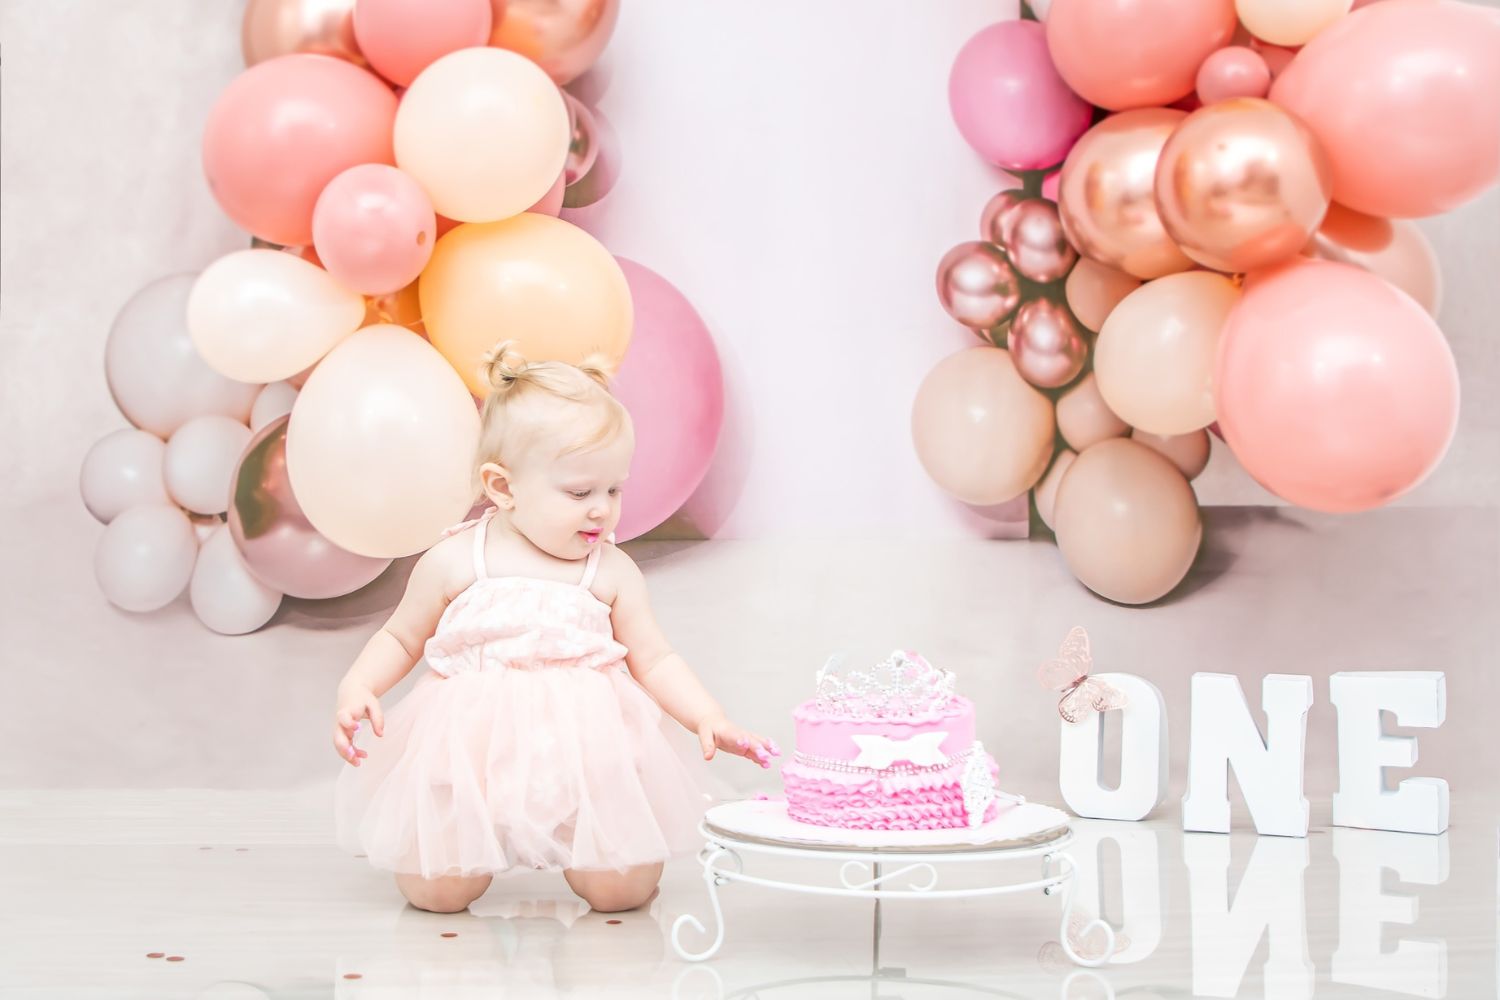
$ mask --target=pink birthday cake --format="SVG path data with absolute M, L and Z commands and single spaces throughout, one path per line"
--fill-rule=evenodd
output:
M 795 752 L 781 769 L 790 819 L 823 827 L 883 830 L 919 830 L 976 827 L 997 817 L 999 807 L 996 798 L 997 765 L 976 737 L 975 709 L 970 699 L 953 694 L 954 676 L 950 671 L 938 670 L 913 651 L 896 651 L 871 672 L 837 673 L 830 664 L 817 673 L 817 695 L 794 709 Z

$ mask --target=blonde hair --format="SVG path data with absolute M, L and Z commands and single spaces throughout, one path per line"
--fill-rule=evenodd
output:
M 479 467 L 488 462 L 508 464 L 545 432 L 556 416 L 554 406 L 572 406 L 587 416 L 582 433 L 564 445 L 559 454 L 587 450 L 610 441 L 631 425 L 628 413 L 608 389 L 615 368 L 613 359 L 603 354 L 591 354 L 576 365 L 556 360 L 529 362 L 518 352 L 515 340 L 505 340 L 485 354 L 480 370 L 490 390 L 481 410 L 481 431 L 474 467 L 474 489 L 480 494 Z

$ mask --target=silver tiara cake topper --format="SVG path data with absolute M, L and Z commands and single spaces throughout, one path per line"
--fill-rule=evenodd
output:
M 830 714 L 854 717 L 900 717 L 928 714 L 946 707 L 952 699 L 955 677 L 951 671 L 935 668 L 918 653 L 908 650 L 896 650 L 869 671 L 843 670 L 844 655 L 836 654 L 817 672 L 815 703 L 819 709 Z

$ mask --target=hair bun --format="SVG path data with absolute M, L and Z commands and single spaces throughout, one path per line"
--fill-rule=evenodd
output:
M 586 375 L 608 390 L 611 379 L 616 375 L 617 362 L 611 355 L 601 352 L 593 352 L 582 359 L 576 367 Z
M 530 365 L 516 347 L 518 342 L 514 340 L 505 340 L 497 344 L 483 356 L 482 368 L 486 381 L 493 391 L 504 391 L 510 388 L 525 372 Z

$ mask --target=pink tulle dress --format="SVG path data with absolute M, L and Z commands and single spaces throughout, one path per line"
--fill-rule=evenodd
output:
M 472 525 L 475 582 L 449 603 L 424 651 L 428 669 L 403 700 L 386 711 L 383 738 L 360 728 L 360 746 L 369 753 L 358 767 L 344 765 L 334 791 L 337 844 L 346 851 L 365 854 L 374 867 L 426 877 L 507 873 L 521 870 L 622 869 L 695 852 L 703 843 L 696 827 L 719 786 L 708 777 L 695 738 L 664 713 L 625 668 L 626 648 L 613 639 L 609 607 L 589 591 L 603 546 L 590 553 L 578 584 L 515 576 L 490 576 L 484 563 L 484 539 L 493 508 Z

